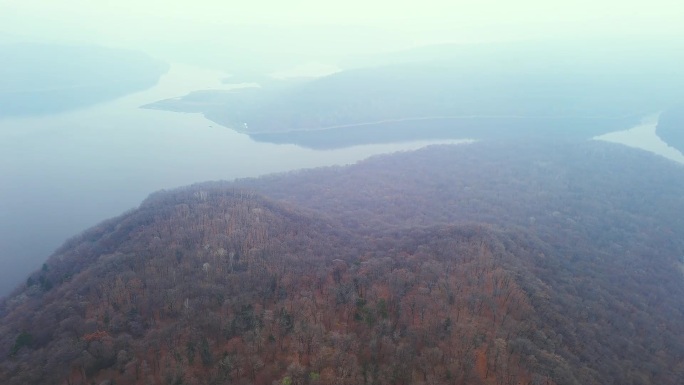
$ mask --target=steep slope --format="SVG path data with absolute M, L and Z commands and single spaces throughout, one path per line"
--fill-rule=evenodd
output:
M 658 337 L 663 330 L 682 330 L 684 288 L 681 275 L 684 251 L 684 182 L 682 166 L 647 153 L 601 142 L 571 143 L 544 142 L 515 144 L 490 142 L 464 146 L 442 146 L 394 156 L 373 158 L 350 167 L 313 170 L 238 182 L 239 186 L 256 189 L 272 197 L 324 212 L 337 218 L 348 226 L 371 232 L 378 228 L 406 228 L 478 221 L 504 228 L 525 229 L 549 245 L 552 252 L 533 266 L 540 280 L 554 291 L 548 304 L 540 307 L 549 317 L 546 322 L 555 325 L 549 329 L 564 336 L 558 345 L 569 348 L 564 356 L 593 370 L 602 383 L 650 382 L 649 365 L 660 366 L 662 351 L 669 357 L 683 357 L 682 339 L 677 337 L 662 339 Z M 684 377 L 681 367 L 668 373 L 680 383 Z M 640 361 L 641 368 L 633 373 L 630 362 Z M 592 383 L 591 376 L 581 377 L 583 383 Z
M 139 209 L 103 224 L 68 242 L 45 264 L 43 270 L 28 278 L 27 285 L 4 304 L 0 348 L 4 353 L 0 380 L 4 383 L 85 383 L 101 370 L 108 369 L 121 375 L 123 383 L 147 383 L 148 377 L 139 374 L 150 369 L 148 365 L 159 365 L 161 361 L 153 361 L 149 349 L 162 349 L 161 340 L 175 334 L 184 343 L 176 348 L 185 349 L 186 334 L 196 329 L 206 333 L 208 327 L 219 335 L 224 326 L 219 318 L 236 302 L 242 303 L 237 308 L 257 306 L 256 300 L 267 300 L 273 293 L 265 266 L 266 259 L 270 269 L 284 269 L 287 264 L 302 264 L 305 259 L 294 258 L 299 252 L 312 267 L 325 256 L 335 257 L 340 236 L 327 237 L 325 225 L 272 205 L 261 199 L 241 193 L 187 189 L 171 194 L 159 193 L 149 198 Z M 209 309 L 213 311 L 204 318 L 195 317 Z M 164 375 L 172 375 L 177 371 L 163 370 Z M 126 377 L 132 370 L 135 374 L 134 379 Z M 160 375 L 155 366 L 153 374 Z
M 570 383 L 575 383 L 569 363 L 550 352 L 544 341 L 532 341 L 538 328 L 529 295 L 546 295 L 537 287 L 525 294 L 518 281 L 533 285 L 534 279 L 526 270 L 529 250 L 508 250 L 504 244 L 510 236 L 480 227 L 451 227 L 382 234 L 364 238 L 347 233 L 325 221 L 284 209 L 260 198 L 235 191 L 197 187 L 152 196 L 138 210 L 105 223 L 68 242 L 3 307 L 0 349 L 7 353 L 0 365 L 0 380 L 7 384 L 84 384 L 103 381 L 131 384 L 192 383 L 338 383 L 342 384 L 440 382 L 484 384 L 547 381 L 559 373 Z
M 0 307 L 0 381 L 4 384 L 273 384 L 679 384 L 684 380 L 684 243 L 684 224 L 677 214 L 684 205 L 682 169 L 643 153 L 603 144 L 483 144 L 437 147 L 415 152 L 375 158 L 351 167 L 322 169 L 231 183 L 206 183 L 152 195 L 138 209 L 104 223 L 67 242 Z M 259 190 L 282 200 L 276 202 L 245 191 Z

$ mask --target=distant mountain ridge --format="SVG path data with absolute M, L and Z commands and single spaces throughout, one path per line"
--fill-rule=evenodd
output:
M 368 57 L 340 72 L 311 81 L 284 87 L 203 95 L 206 104 L 198 103 L 193 96 L 154 103 L 155 108 L 204 112 L 206 117 L 220 124 L 251 135 L 256 140 L 278 143 L 291 143 L 314 148 L 331 148 L 362 144 L 424 139 L 497 139 L 517 137 L 559 137 L 574 139 L 587 139 L 613 131 L 628 129 L 644 117 L 658 112 L 684 96 L 684 72 L 679 64 L 684 60 L 684 44 L 680 39 L 668 42 L 658 41 L 543 42 L 470 45 L 445 45 L 419 48 L 409 51 Z
M 4 58 L 0 64 L 0 118 L 50 114 L 87 106 L 148 88 L 156 84 L 162 74 L 168 70 L 167 65 L 144 54 L 133 51 L 92 46 L 61 45 L 51 44 L 25 43 L 21 44 L 0 44 L 0 55 Z

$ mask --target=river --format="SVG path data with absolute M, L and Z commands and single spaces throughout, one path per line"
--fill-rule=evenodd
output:
M 334 150 L 318 151 L 295 146 L 257 142 L 244 135 L 206 120 L 201 114 L 188 114 L 149 109 L 139 109 L 141 105 L 186 94 L 199 89 L 225 89 L 236 86 L 221 84 L 226 74 L 180 65 L 174 65 L 155 87 L 106 103 L 80 110 L 54 115 L 0 120 L 0 267 L 0 297 L 22 282 L 30 271 L 39 267 L 52 251 L 68 238 L 103 220 L 135 207 L 151 192 L 208 180 L 228 180 L 302 168 L 353 163 L 376 154 L 415 149 L 431 144 L 460 142 L 455 140 L 413 141 L 392 144 L 363 145 Z M 598 138 L 643 148 L 684 163 L 684 156 L 659 140 L 655 134 L 655 120 L 651 119 L 631 130 L 605 135 Z
M 52 251 L 68 238 L 103 220 L 135 207 L 151 192 L 208 180 L 228 180 L 302 168 L 353 163 L 376 154 L 415 149 L 431 144 L 459 142 L 454 140 L 420 141 L 378 145 L 365 145 L 329 151 L 316 151 L 295 146 L 255 142 L 247 136 L 208 121 L 201 114 L 188 114 L 137 108 L 142 105 L 169 98 L 178 97 L 199 89 L 226 89 L 233 86 L 221 84 L 226 74 L 180 65 L 174 65 L 155 87 L 106 103 L 80 110 L 55 115 L 0 120 L 0 267 L 0 296 L 6 294 L 43 263 Z
M 594 139 L 617 143 L 651 152 L 680 163 L 684 164 L 684 155 L 675 148 L 671 147 L 656 134 L 656 130 L 658 122 L 658 114 L 644 118 L 641 123 L 627 130 L 610 133 L 595 137 Z

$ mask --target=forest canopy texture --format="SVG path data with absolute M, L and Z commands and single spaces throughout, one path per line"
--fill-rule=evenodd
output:
M 348 167 L 332 167 L 230 182 L 212 182 L 152 194 L 139 208 L 105 222 L 68 241 L 0 305 L 0 382 L 4 384 L 455 384 L 681 384 L 684 380 L 684 235 L 684 180 L 682 167 L 649 154 L 599 142 L 518 144 L 489 142 L 468 145 L 432 147 L 415 152 L 376 157 Z

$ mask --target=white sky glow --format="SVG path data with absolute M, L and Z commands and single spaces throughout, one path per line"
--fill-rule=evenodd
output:
M 299 28 L 299 36 L 311 30 L 311 36 L 306 43 L 314 47 L 344 41 L 347 30 L 353 39 L 365 38 L 369 47 L 378 48 L 389 44 L 397 47 L 442 42 L 467 42 L 579 37 L 677 36 L 683 33 L 684 8 L 679 1 L 669 0 L 635 1 L 567 0 L 554 1 L 524 0 L 513 1 L 475 0 L 380 1 L 364 0 L 329 1 L 311 0 L 261 0 L 239 1 L 195 0 L 191 1 L 165 0 L 58 0 L 0 0 L 0 37 L 5 41 L 17 39 L 63 41 L 125 46 L 141 48 L 152 44 L 214 40 L 238 45 L 277 46 L 283 43 L 276 37 L 288 29 Z M 251 29 L 255 34 L 235 33 Z

